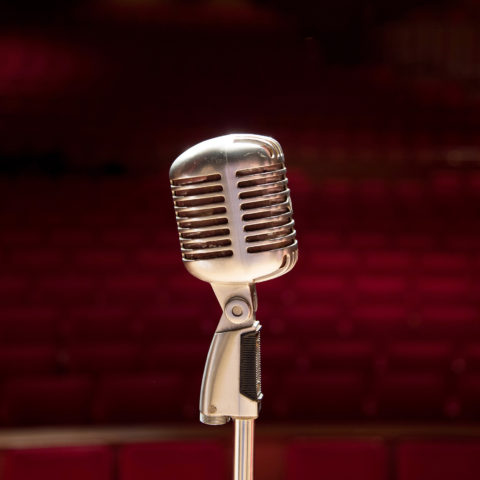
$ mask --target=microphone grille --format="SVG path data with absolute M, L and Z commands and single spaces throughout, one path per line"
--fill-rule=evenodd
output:
M 230 230 L 228 226 L 228 219 L 220 173 L 200 176 L 175 178 L 171 180 L 171 186 L 181 246 L 183 260 L 202 260 L 233 256 L 233 251 L 231 247 Z
M 283 162 L 251 168 L 238 170 L 236 176 L 238 180 L 237 185 L 239 190 L 240 206 L 244 223 L 244 229 L 247 234 L 245 238 L 248 253 L 258 253 L 287 247 L 294 244 L 296 240 L 293 217 L 285 165 Z

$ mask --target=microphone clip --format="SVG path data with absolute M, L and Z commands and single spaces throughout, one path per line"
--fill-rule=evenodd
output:
M 218 299 L 223 308 L 223 312 L 212 341 L 208 355 L 203 376 L 200 400 L 200 419 L 203 423 L 211 425 L 219 425 L 227 423 L 231 419 L 257 419 L 262 398 L 261 385 L 260 352 L 260 332 L 261 326 L 255 317 L 255 313 L 257 305 L 255 284 L 242 285 L 222 284 L 212 284 L 213 288 Z

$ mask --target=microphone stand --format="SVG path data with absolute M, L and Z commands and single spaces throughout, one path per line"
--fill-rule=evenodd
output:
M 255 284 L 211 284 L 223 309 L 223 313 L 212 341 L 205 366 L 200 397 L 200 422 L 211 425 L 223 425 L 233 418 L 235 431 L 234 440 L 234 480 L 253 480 L 254 422 L 258 415 L 261 400 L 263 396 L 261 392 L 260 355 L 260 324 L 255 318 L 257 303 Z
M 234 480 L 253 480 L 254 440 L 254 419 L 234 419 L 235 429 L 234 460 Z

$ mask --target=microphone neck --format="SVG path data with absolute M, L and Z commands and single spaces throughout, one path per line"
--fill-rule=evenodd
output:
M 217 328 L 217 332 L 221 331 L 234 330 L 251 326 L 256 320 L 255 315 L 257 308 L 257 295 L 255 283 L 249 283 L 241 284 L 211 283 L 212 287 L 222 309 L 223 313 Z

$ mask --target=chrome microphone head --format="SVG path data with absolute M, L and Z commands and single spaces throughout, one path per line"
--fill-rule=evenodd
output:
M 249 134 L 232 134 L 204 141 L 190 148 L 176 159 L 170 168 L 170 179 L 180 240 L 183 261 L 188 271 L 199 279 L 216 284 L 250 284 L 274 278 L 288 272 L 296 263 L 298 250 L 283 152 L 278 142 L 271 137 Z

